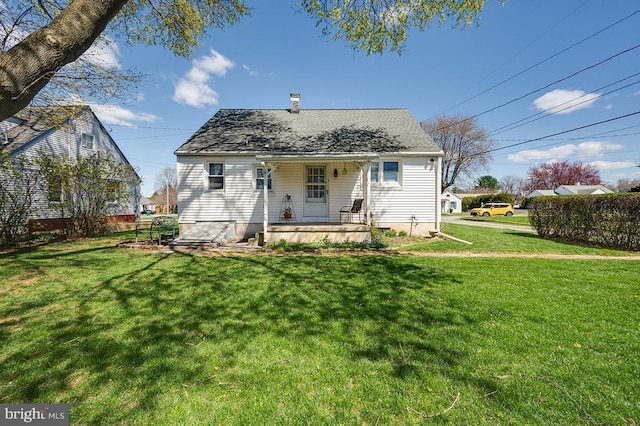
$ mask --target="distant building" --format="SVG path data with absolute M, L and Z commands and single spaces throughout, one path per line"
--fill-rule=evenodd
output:
M 531 198 L 539 196 L 552 196 L 559 195 L 557 196 L 572 195 L 593 195 L 613 193 L 614 191 L 611 190 L 602 185 L 560 185 L 554 190 L 536 190 L 530 193 L 526 198 Z

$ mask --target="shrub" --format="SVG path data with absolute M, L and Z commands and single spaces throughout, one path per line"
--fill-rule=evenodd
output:
M 396 230 L 391 228 L 392 229 L 385 229 L 383 232 L 384 236 L 389 237 L 393 237 L 397 236 L 397 234 Z
M 555 240 L 577 242 L 585 244 L 624 250 L 640 250 L 640 199 L 640 194 L 627 193 L 621 194 L 534 197 L 529 213 L 530 223 L 541 237 Z

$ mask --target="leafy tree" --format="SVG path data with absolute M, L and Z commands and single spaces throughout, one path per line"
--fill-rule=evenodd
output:
M 29 218 L 34 211 L 36 200 L 42 188 L 42 175 L 36 167 L 27 159 L 23 157 L 11 157 L 5 153 L 0 153 L 0 246 L 15 245 L 26 231 L 26 226 Z
M 177 204 L 177 173 L 175 168 L 169 167 L 165 167 L 160 171 L 156 177 L 156 184 L 155 182 L 156 191 L 152 198 L 153 202 L 157 205 L 165 205 L 167 213 L 174 211 Z
M 75 237 L 97 236 L 103 232 L 106 218 L 119 213 L 131 205 L 137 188 L 139 184 L 139 179 L 133 168 L 128 164 L 117 163 L 112 157 L 103 152 L 98 152 L 92 155 L 72 159 L 56 157 L 51 154 L 40 153 L 36 161 L 43 174 L 49 193 L 49 198 L 54 197 L 57 201 L 51 204 L 59 216 L 65 218 L 66 234 Z
M 0 121 L 13 115 L 28 105 L 49 82 L 61 78 L 65 66 L 77 60 L 104 34 L 122 38 L 133 44 L 158 45 L 168 48 L 177 56 L 188 57 L 208 30 L 235 23 L 250 12 L 243 0 L 18 0 L 0 3 L 0 38 L 4 39 L 3 49 L 9 48 L 0 55 Z M 400 52 L 411 28 L 423 30 L 429 27 L 434 19 L 440 22 L 450 18 L 456 25 L 464 27 L 476 22 L 486 0 L 469 1 L 449 0 L 391 0 L 384 2 L 377 0 L 302 0 L 300 8 L 314 17 L 323 34 L 346 40 L 354 49 L 361 49 L 368 53 L 379 53 L 387 49 Z M 99 77 L 90 66 L 87 73 L 72 73 L 67 82 L 87 80 L 101 88 Z M 111 95 L 118 90 L 110 90 Z
M 561 185 L 575 185 L 579 184 L 588 185 L 597 185 L 602 184 L 598 168 L 590 164 L 585 164 L 579 161 L 574 162 L 563 161 L 546 163 L 531 167 L 528 171 L 527 186 L 528 191 L 541 190 L 552 190 Z
M 489 150 L 495 145 L 488 137 L 486 132 L 478 123 L 476 118 L 468 115 L 455 114 L 447 116 L 439 116 L 432 120 L 421 123 L 422 129 L 433 138 L 435 142 L 444 152 L 444 157 L 442 163 L 442 190 L 455 185 L 457 180 L 487 166 L 492 158 Z
M 479 188 L 484 188 L 493 190 L 497 190 L 500 189 L 500 185 L 498 181 L 495 177 L 489 175 L 485 175 L 477 179 L 476 183 L 476 187 Z

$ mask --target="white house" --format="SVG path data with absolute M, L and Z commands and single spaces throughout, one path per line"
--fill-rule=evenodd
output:
M 613 193 L 613 191 L 602 185 L 560 185 L 554 190 L 535 190 L 526 197 L 531 198 L 538 196 L 553 196 L 557 195 L 561 196 L 566 195 L 596 195 Z
M 281 224 L 298 229 L 315 225 L 334 225 L 334 230 L 319 229 L 333 235 L 342 222 L 361 222 L 369 237 L 371 226 L 403 230 L 414 235 L 426 235 L 440 226 L 440 189 L 442 152 L 405 109 L 300 109 L 300 95 L 291 94 L 291 109 L 221 109 L 177 150 L 178 208 L 181 234 L 199 222 L 222 221 L 234 222 L 237 235 L 246 238 L 263 232 L 266 243 L 283 236 L 270 225 Z M 361 210 L 353 214 L 341 212 L 350 208 L 357 199 L 363 199 Z
M 442 192 L 441 201 L 441 209 L 442 213 L 462 213 L 462 198 L 448 189 Z
M 613 191 L 609 189 L 602 185 L 561 185 L 555 189 L 555 193 L 559 195 L 595 195 L 613 193 Z
M 539 196 L 555 196 L 557 195 L 554 190 L 536 190 L 532 192 L 525 198 L 531 198 Z
M 27 107 L 14 116 L 0 123 L 0 151 L 13 156 L 33 157 L 41 151 L 68 158 L 90 155 L 99 151 L 109 153 L 117 162 L 129 164 L 126 158 L 99 120 L 88 106 Z M 49 228 L 59 227 L 59 213 L 50 207 L 50 201 L 44 193 L 36 199 L 31 219 L 36 219 L 43 226 Z M 131 190 L 133 194 L 129 207 L 110 219 L 111 221 L 132 222 L 137 219 L 139 200 L 139 184 Z

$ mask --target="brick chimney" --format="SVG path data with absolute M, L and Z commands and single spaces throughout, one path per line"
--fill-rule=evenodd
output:
M 292 93 L 290 94 L 291 106 L 290 113 L 295 114 L 299 113 L 300 111 L 300 94 L 298 93 Z

